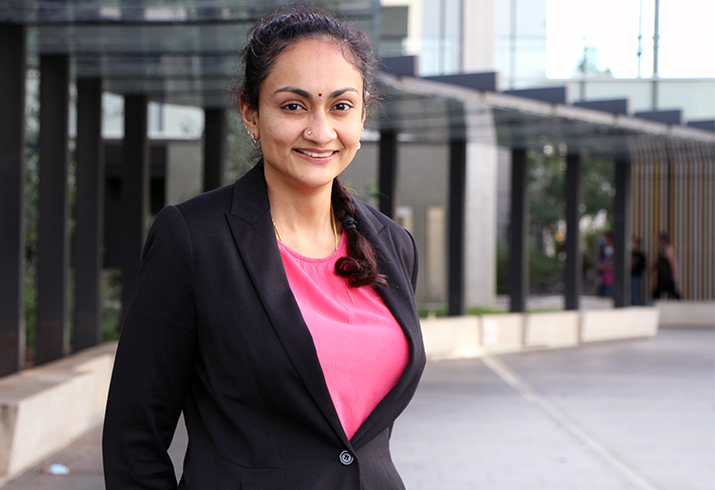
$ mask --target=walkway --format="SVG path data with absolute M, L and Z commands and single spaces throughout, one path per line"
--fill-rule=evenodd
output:
M 410 490 L 715 490 L 715 329 L 671 329 L 661 330 L 655 339 L 610 342 L 569 349 L 512 354 L 481 359 L 429 363 L 415 400 L 396 424 L 393 437 L 393 458 Z M 102 490 L 99 430 L 95 430 L 4 487 L 4 490 Z M 48 475 L 47 470 L 51 463 L 65 464 L 71 471 L 65 476 Z M 186 444 L 183 433 L 176 442 Z

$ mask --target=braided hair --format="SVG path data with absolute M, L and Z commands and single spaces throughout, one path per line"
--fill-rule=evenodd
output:
M 314 6 L 302 4 L 288 6 L 265 18 L 249 31 L 247 44 L 240 54 L 245 67 L 243 77 L 230 88 L 236 107 L 242 102 L 250 108 L 258 111 L 260 86 L 270 73 L 278 57 L 289 47 L 302 40 L 309 39 L 322 39 L 333 42 L 340 48 L 347 61 L 353 64 L 362 75 L 363 83 L 363 110 L 367 110 L 366 104 L 373 103 L 378 98 L 372 82 L 372 70 L 376 62 L 375 51 L 366 35 Z M 387 285 L 386 277 L 379 273 L 375 250 L 359 230 L 359 224 L 355 219 L 355 206 L 352 197 L 337 177 L 333 181 L 331 199 L 336 219 L 342 223 L 347 239 L 347 255 L 336 262 L 335 270 L 338 275 L 345 277 L 351 287 L 370 286 L 375 287 Z

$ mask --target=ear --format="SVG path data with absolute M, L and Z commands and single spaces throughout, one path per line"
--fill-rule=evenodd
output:
M 240 112 L 245 126 L 254 136 L 257 141 L 260 137 L 258 126 L 259 117 L 258 116 L 258 110 L 252 107 L 246 103 L 243 97 L 239 98 Z
M 364 124 L 367 114 L 367 103 L 370 97 L 370 93 L 366 92 L 363 102 L 363 108 L 362 112 L 361 121 Z

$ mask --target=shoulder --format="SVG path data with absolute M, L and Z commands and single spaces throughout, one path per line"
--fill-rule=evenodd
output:
M 415 291 L 418 271 L 418 252 L 415 241 L 411 234 L 392 220 L 371 206 L 354 198 L 356 210 L 356 218 L 360 232 L 379 250 L 378 255 L 382 255 L 384 261 L 400 268 Z
M 209 218 L 212 216 L 218 216 L 223 217 L 230 209 L 232 198 L 234 185 L 229 185 L 214 190 L 203 193 L 179 204 L 175 206 L 187 220 L 200 220 Z
M 354 203 L 356 208 L 356 218 L 359 222 L 363 221 L 365 225 L 369 226 L 378 237 L 383 236 L 389 236 L 391 240 L 412 247 L 414 241 L 410 233 L 384 214 L 368 204 L 360 200 L 354 199 Z

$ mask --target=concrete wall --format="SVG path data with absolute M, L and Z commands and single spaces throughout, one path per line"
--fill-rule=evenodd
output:
M 112 343 L 83 351 L 75 355 L 12 375 L 0 379 L 0 486 L 8 479 L 17 475 L 43 458 L 61 448 L 101 422 L 103 418 L 116 345 Z
M 177 204 L 201 193 L 203 189 L 203 157 L 201 153 L 202 148 L 200 141 L 185 140 L 187 141 L 170 141 L 166 143 L 167 148 L 165 190 L 165 201 L 167 205 Z
M 552 312 L 548 313 L 502 314 L 424 319 L 422 327 L 428 359 L 441 359 L 471 358 L 491 354 L 509 353 L 535 349 L 571 347 L 590 342 L 655 336 L 658 328 L 658 309 L 654 307 Z
M 658 301 L 656 305 L 659 311 L 660 319 L 660 325 L 668 326 L 687 327 L 715 327 L 715 301 L 694 302 L 684 301 Z
M 65 446 L 102 421 L 116 346 L 115 342 L 86 350 L 61 360 L 17 373 L 0 379 L 0 486 L 50 454 Z M 656 334 L 658 325 L 658 307 L 640 307 L 619 309 L 571 311 L 548 313 L 505 314 L 422 319 L 422 329 L 428 358 L 432 360 L 476 357 L 492 354 L 514 352 L 530 349 L 574 346 L 587 342 L 639 337 L 650 337 Z

